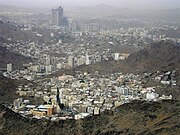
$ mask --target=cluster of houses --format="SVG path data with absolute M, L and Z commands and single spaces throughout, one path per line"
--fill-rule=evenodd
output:
M 68 119 L 77 119 L 87 117 L 87 116 L 98 115 L 107 110 L 111 110 L 120 105 L 136 100 L 157 101 L 165 99 L 172 99 L 172 95 L 166 96 L 161 96 L 155 92 L 156 87 L 144 87 L 142 83 L 143 80 L 141 75 L 128 74 L 116 73 L 109 75 L 100 75 L 97 71 L 93 74 L 78 72 L 75 76 L 67 75 L 63 75 L 56 78 L 52 78 L 50 82 L 44 84 L 48 85 L 49 89 L 43 89 L 40 91 L 34 91 L 26 86 L 22 88 L 22 86 L 18 87 L 17 93 L 21 96 L 28 96 L 41 97 L 45 104 L 37 105 L 33 105 L 25 100 L 24 101 L 20 98 L 15 100 L 13 110 L 19 112 L 25 116 L 29 116 L 37 118 L 42 118 L 44 117 L 53 119 L 51 120 Z M 29 96 L 28 94 L 31 90 L 31 94 Z

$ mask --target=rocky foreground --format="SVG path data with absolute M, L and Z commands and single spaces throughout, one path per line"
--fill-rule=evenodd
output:
M 112 111 L 107 111 L 100 115 L 101 116 L 96 116 L 88 117 L 84 119 L 76 120 L 70 120 L 54 122 L 43 120 L 31 119 L 27 119 L 17 114 L 6 108 L 2 105 L 0 105 L 0 134 L 3 135 L 120 135 L 118 134 L 127 135 L 180 135 L 180 101 L 170 101 L 152 102 L 138 101 L 134 101 L 134 102 L 127 104 L 121 106 Z

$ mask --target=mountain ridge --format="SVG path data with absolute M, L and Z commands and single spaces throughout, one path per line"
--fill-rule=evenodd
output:
M 150 46 L 132 54 L 129 56 L 126 62 L 131 66 L 137 69 L 138 68 L 146 70 L 157 69 L 155 70 L 161 69 L 163 68 L 164 70 L 173 69 L 180 69 L 180 46 L 175 44 L 171 42 L 164 41 L 160 41 L 162 42 L 155 43 Z

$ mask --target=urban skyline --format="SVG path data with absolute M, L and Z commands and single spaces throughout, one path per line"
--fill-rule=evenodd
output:
M 180 1 L 176 0 L 85 0 L 87 1 L 81 0 L 74 0 L 76 1 L 68 0 L 37 0 L 39 1 L 33 0 L 25 0 L 27 1 L 21 0 L 0 0 L 0 4 L 3 5 L 10 5 L 26 7 L 42 7 L 46 8 L 48 7 L 50 8 L 55 7 L 58 5 L 71 6 L 69 7 L 78 6 L 90 6 L 100 4 L 105 4 L 122 8 L 137 9 L 167 9 L 176 8 L 180 8 Z

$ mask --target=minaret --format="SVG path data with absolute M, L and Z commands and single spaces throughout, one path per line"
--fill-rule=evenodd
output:
M 57 86 L 57 93 L 56 97 L 57 99 L 57 103 L 59 106 L 59 108 L 61 103 L 59 93 L 60 95 L 59 88 Z
M 89 65 L 90 63 L 89 56 L 87 52 L 86 54 L 86 65 Z

